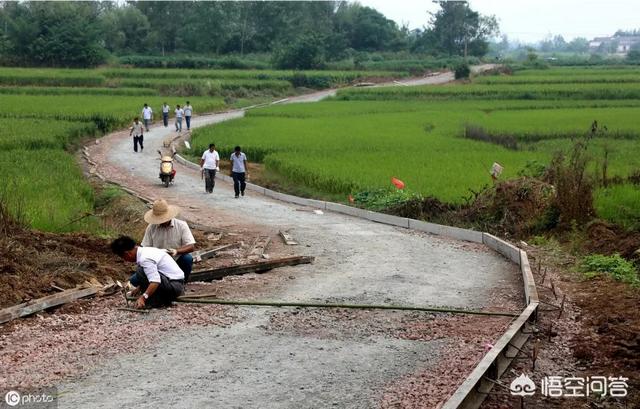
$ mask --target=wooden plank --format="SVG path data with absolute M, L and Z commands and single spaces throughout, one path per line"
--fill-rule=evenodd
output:
M 44 297 L 1 310 L 0 311 L 0 324 L 10 321 L 14 319 L 24 317 L 43 310 L 70 302 L 78 299 L 96 294 L 101 288 L 92 286 L 90 287 L 84 287 L 67 290 L 59 293 Z
M 298 245 L 299 243 L 293 239 L 293 237 L 286 232 L 282 231 L 279 232 L 279 233 L 282 238 L 287 245 Z
M 255 239 L 251 248 L 248 253 L 248 258 L 261 258 L 270 242 L 270 236 L 259 236 Z
M 199 261 L 198 262 L 212 258 L 219 252 L 226 249 L 237 247 L 240 243 L 232 243 L 226 245 L 220 246 L 212 249 L 202 250 L 196 251 L 191 253 L 195 261 Z
M 478 409 L 493 387 L 493 383 L 485 379 L 487 377 L 492 380 L 497 381 L 516 356 L 506 354 L 512 346 L 521 349 L 528 338 L 528 334 L 524 334 L 522 330 L 530 319 L 537 312 L 538 303 L 532 303 L 527 307 L 498 340 L 492 348 L 482 359 L 474 369 L 442 407 L 442 409 Z
M 202 281 L 210 281 L 220 279 L 227 276 L 236 275 L 240 275 L 250 273 L 261 273 L 276 268 L 287 266 L 292 266 L 300 264 L 306 264 L 311 263 L 314 259 L 314 257 L 306 256 L 294 256 L 285 258 L 271 260 L 240 265 L 228 267 L 224 267 L 206 270 L 197 271 L 193 272 L 189 278 L 189 282 Z

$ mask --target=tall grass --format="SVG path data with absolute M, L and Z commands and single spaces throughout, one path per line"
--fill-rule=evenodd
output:
M 28 224 L 37 229 L 51 231 L 69 231 L 76 230 L 80 227 L 87 227 L 91 222 L 90 218 L 73 224 L 72 221 L 93 211 L 93 191 L 86 181 L 77 165 L 73 156 L 58 149 L 41 149 L 35 150 L 15 149 L 8 151 L 0 151 L 0 169 L 2 170 L 4 198 L 10 212 L 19 209 Z

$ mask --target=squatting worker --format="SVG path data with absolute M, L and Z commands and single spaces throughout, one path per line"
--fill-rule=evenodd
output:
M 136 308 L 169 306 L 184 290 L 184 274 L 175 261 L 162 249 L 138 246 L 134 240 L 127 236 L 122 236 L 111 242 L 111 248 L 114 253 L 127 261 L 136 263 L 138 267 L 137 273 L 137 280 L 138 284 L 132 292 L 133 295 L 141 294 L 135 303 Z
M 247 168 L 247 159 L 245 154 L 241 150 L 241 146 L 236 146 L 234 149 L 234 153 L 231 154 L 230 160 L 232 164 L 232 168 L 231 175 L 233 179 L 234 185 L 235 198 L 238 198 L 240 194 L 244 196 L 246 185 L 246 176 L 248 175 Z
M 143 135 L 144 131 L 143 126 L 140 122 L 138 117 L 135 117 L 131 128 L 130 129 L 130 136 L 133 136 L 134 152 L 138 152 L 138 143 L 140 146 L 141 153 L 143 149 Z
M 209 144 L 209 149 L 204 152 L 201 159 L 200 163 L 201 169 L 202 174 L 205 180 L 205 188 L 207 193 L 212 193 L 215 186 L 215 179 L 216 173 L 219 168 L 219 155 L 215 148 L 215 144 Z
M 147 212 L 144 216 L 144 220 L 149 224 L 146 229 L 141 245 L 145 247 L 152 247 L 164 249 L 164 251 L 174 258 L 177 264 L 184 273 L 185 283 L 187 282 L 191 273 L 193 264 L 193 258 L 190 253 L 194 250 L 196 242 L 190 229 L 186 222 L 175 218 L 180 210 L 177 206 L 170 205 L 163 199 L 154 201 L 152 209 Z M 137 285 L 133 281 L 131 285 Z
M 149 130 L 149 124 L 151 123 L 153 116 L 153 112 L 151 108 L 145 102 L 142 112 L 142 116 L 145 128 L 145 129 L 148 133 Z

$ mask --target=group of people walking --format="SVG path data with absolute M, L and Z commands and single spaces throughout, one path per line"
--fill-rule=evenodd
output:
M 246 155 L 242 151 L 240 146 L 236 146 L 230 157 L 231 169 L 231 175 L 233 179 L 235 198 L 245 195 L 246 179 L 248 175 L 247 159 Z M 219 170 L 220 157 L 215 148 L 215 144 L 211 143 L 206 151 L 202 155 L 200 163 L 202 177 L 205 181 L 205 192 L 212 193 L 215 186 L 215 178 L 216 174 Z M 153 110 L 145 102 L 142 113 L 143 122 L 140 122 L 139 117 L 135 117 L 132 125 L 130 128 L 130 134 L 133 138 L 133 146 L 134 152 L 138 152 L 138 147 L 143 151 L 144 132 L 149 132 L 149 126 L 153 120 Z M 190 130 L 193 108 L 188 100 L 185 106 L 176 105 L 175 114 L 175 124 L 177 133 L 182 131 L 182 119 L 184 118 L 186 122 L 187 130 Z M 165 102 L 162 107 L 163 123 L 165 127 L 168 127 L 169 110 L 169 105 Z
M 141 113 L 142 123 L 140 121 L 140 117 L 135 117 L 132 125 L 130 128 L 130 134 L 133 138 L 133 142 L 134 152 L 138 152 L 138 145 L 140 148 L 141 153 L 143 149 L 144 133 L 149 131 L 149 127 L 153 120 L 153 109 L 145 102 Z M 193 113 L 193 108 L 189 101 L 186 101 L 186 104 L 182 107 L 178 104 L 174 110 L 175 118 L 175 126 L 176 132 L 182 132 L 182 124 L 184 119 L 186 123 L 187 131 L 190 131 L 191 124 L 191 120 Z M 161 108 L 164 128 L 168 127 L 169 123 L 170 107 L 165 101 Z
M 176 132 L 181 132 L 183 120 L 184 119 L 187 129 L 190 130 L 191 124 L 191 119 L 194 111 L 192 106 L 188 100 L 184 106 L 177 104 L 174 110 L 175 120 L 174 125 L 175 123 Z M 149 126 L 153 121 L 154 114 L 152 109 L 146 102 L 143 107 L 141 115 L 143 120 L 144 127 L 147 132 L 149 131 Z M 164 128 L 168 127 L 171 108 L 165 101 L 161 108 Z
M 233 179 L 235 198 L 245 195 L 246 183 L 246 178 L 248 174 L 247 158 L 240 146 L 236 146 L 230 157 L 231 175 Z M 205 192 L 212 193 L 215 186 L 215 178 L 216 174 L 219 170 L 219 164 L 220 158 L 218 153 L 215 148 L 215 144 L 211 143 L 208 150 L 204 151 L 200 161 L 201 173 L 202 177 L 205 181 Z

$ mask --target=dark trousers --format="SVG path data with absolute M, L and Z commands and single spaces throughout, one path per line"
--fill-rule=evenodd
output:
M 177 299 L 177 297 L 183 294 L 184 288 L 184 280 L 170 280 L 164 275 L 160 273 L 160 277 L 161 281 L 158 288 L 156 290 L 146 301 L 146 305 L 154 308 L 171 305 L 172 302 Z M 147 277 L 142 269 L 143 268 L 138 268 L 135 275 L 136 281 L 142 293 L 144 293 L 150 284 Z
M 185 277 L 184 282 L 187 283 L 190 275 L 192 271 L 193 263 L 193 258 L 191 254 L 190 253 L 186 253 L 186 254 L 179 255 L 181 256 L 176 260 L 176 262 L 180 268 L 184 273 Z
M 211 194 L 215 186 L 215 180 L 216 170 L 214 169 L 206 169 L 205 167 L 204 171 L 205 185 L 206 191 Z
M 143 148 L 143 135 L 139 135 L 141 136 L 135 136 L 133 137 L 134 147 L 134 152 L 138 152 L 138 144 L 140 145 L 140 149 L 142 152 Z
M 149 129 L 149 125 L 151 121 L 150 119 L 143 119 L 143 122 L 145 126 L 145 129 L 148 133 Z
M 193 258 L 190 253 L 186 253 L 181 255 L 176 261 L 179 267 L 184 273 L 185 277 L 184 282 L 187 283 L 190 275 L 192 271 L 193 263 Z M 135 287 L 140 286 L 140 280 L 138 274 L 139 271 L 143 276 L 144 274 L 143 270 L 142 272 L 139 266 L 137 271 L 129 278 L 130 283 Z
M 168 127 L 169 114 L 167 113 L 163 113 L 163 123 L 164 127 Z
M 244 196 L 244 193 L 246 187 L 245 176 L 245 172 L 232 172 L 232 176 L 234 184 L 234 189 L 235 195 L 237 198 L 241 192 Z
M 185 116 L 186 123 L 187 129 L 188 130 L 190 130 L 191 116 Z

